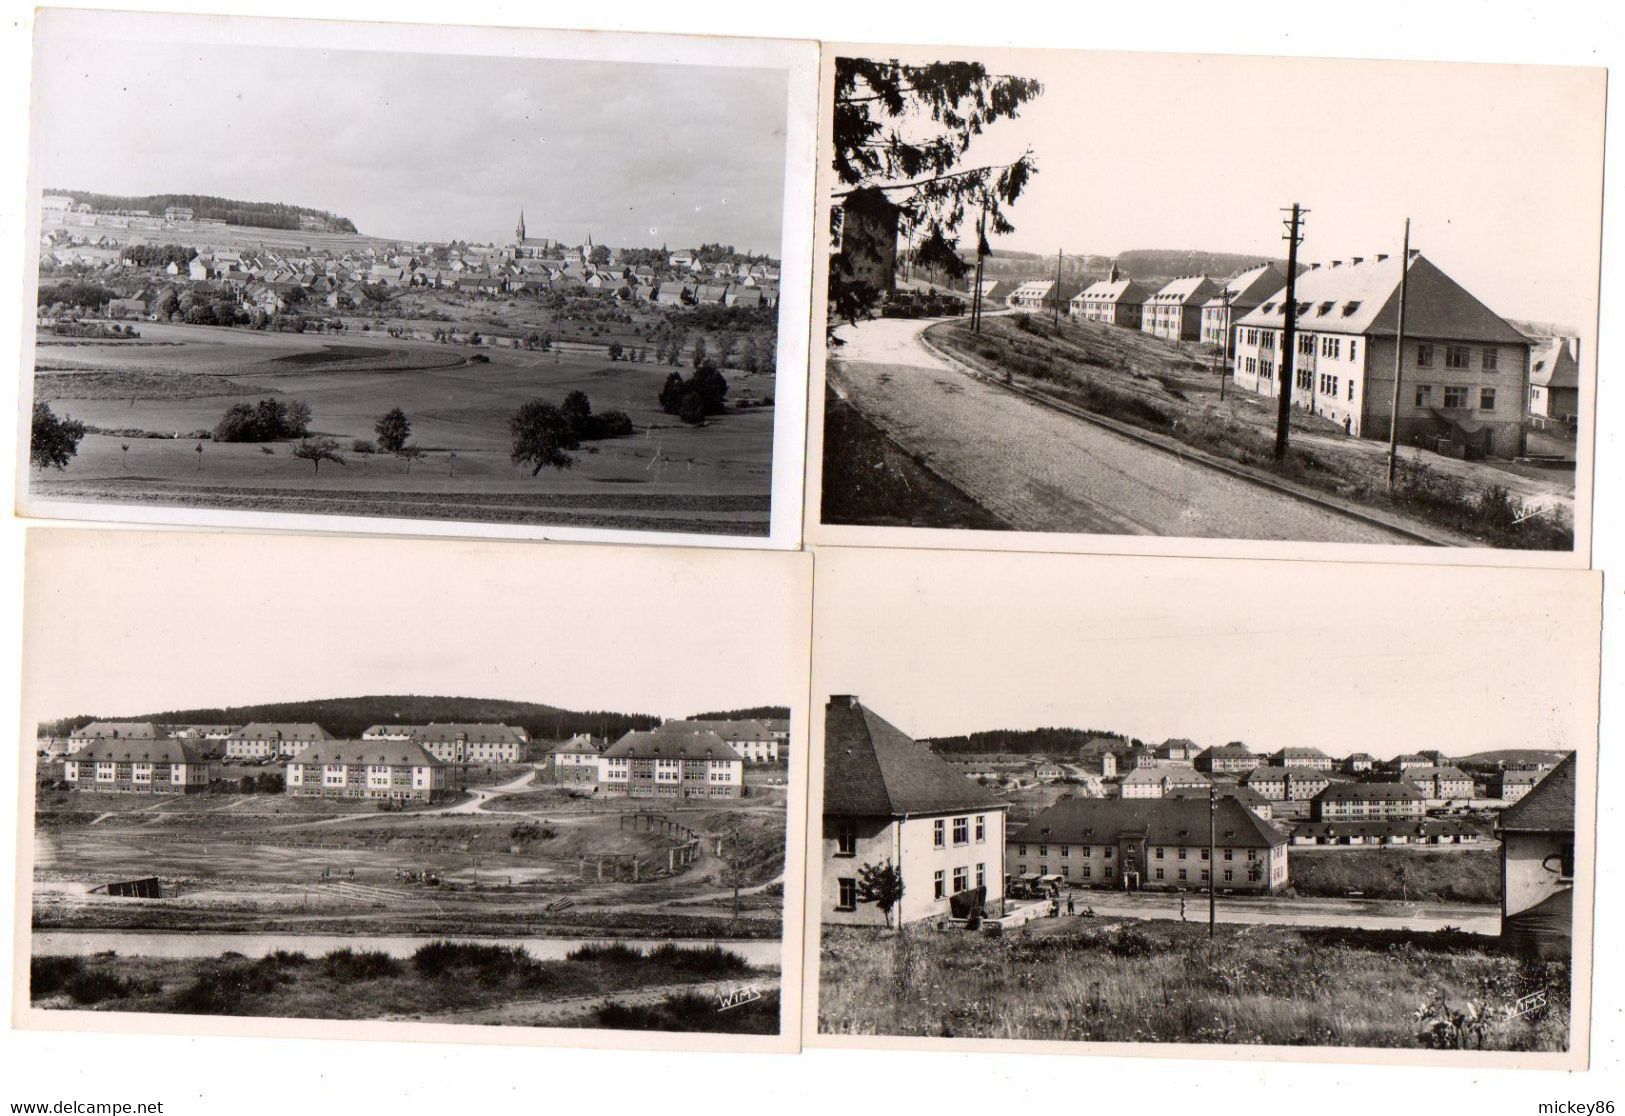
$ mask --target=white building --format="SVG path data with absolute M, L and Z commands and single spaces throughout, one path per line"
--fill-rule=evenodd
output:
M 686 733 L 630 731 L 598 757 L 598 781 L 601 794 L 646 798 L 736 798 L 744 796 L 743 759 L 713 732 Z
M 249 724 L 234 732 L 225 739 L 225 753 L 228 758 L 248 759 L 285 758 L 295 755 L 314 744 L 331 740 L 333 736 L 317 723 L 279 723 L 257 722 Z
M 149 739 L 108 737 L 85 745 L 64 762 L 64 780 L 76 789 L 83 790 L 169 794 L 195 793 L 206 789 L 210 778 L 210 766 L 201 748 L 189 742 L 169 738 Z
M 446 790 L 445 765 L 413 741 L 342 741 L 330 739 L 312 744 L 291 758 L 286 767 L 286 791 L 289 795 L 431 801 L 442 796 Z
M 890 919 L 896 926 L 947 914 L 977 906 L 999 914 L 1004 900 L 1005 826 L 1008 806 L 922 745 L 863 706 L 856 697 L 836 696 L 826 705 L 821 918 L 830 923 L 881 924 L 887 919 L 875 904 L 860 902 L 858 891 L 862 867 L 890 864 L 902 873 L 903 894 Z

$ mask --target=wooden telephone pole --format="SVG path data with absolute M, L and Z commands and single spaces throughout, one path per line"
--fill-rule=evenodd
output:
M 1301 230 L 1302 220 L 1307 211 L 1295 203 L 1290 207 L 1285 238 L 1289 244 L 1282 338 L 1282 361 L 1278 371 L 1279 382 L 1277 424 L 1274 456 L 1277 461 L 1284 460 L 1288 449 L 1296 344 L 1296 298 L 1297 248 L 1302 239 Z
M 1059 326 L 1061 283 L 1063 250 L 1058 249 L 1055 285 L 1052 294 L 1054 302 L 1054 324 L 1057 330 Z
M 982 317 L 982 299 L 984 272 L 984 254 L 986 215 L 986 202 L 984 198 L 978 221 L 977 234 L 977 259 L 974 284 L 971 328 L 973 333 L 980 334 Z
M 1405 336 L 1410 220 L 1406 217 L 1400 259 L 1401 270 L 1397 327 L 1395 346 L 1394 377 L 1391 405 L 1390 434 L 1387 461 L 1387 485 L 1391 490 L 1395 482 L 1397 462 L 1398 417 L 1400 408 L 1402 364 Z
M 1216 786 L 1210 775 L 1210 817 L 1209 852 L 1207 874 L 1208 878 L 1209 916 L 1209 939 L 1216 937 L 1216 873 L 1217 867 L 1216 844 L 1216 813 L 1217 795 Z

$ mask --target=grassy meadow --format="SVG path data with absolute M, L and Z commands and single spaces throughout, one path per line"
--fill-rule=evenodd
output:
M 34 1007 L 171 1014 L 331 1019 L 427 1018 L 496 1011 L 498 1018 L 475 1017 L 474 1022 L 500 1022 L 503 1006 L 555 1003 L 560 1010 L 550 1024 L 638 1029 L 777 1033 L 777 994 L 771 995 L 771 1013 L 759 1002 L 721 1012 L 717 996 L 699 992 L 721 983 L 747 984 L 758 972 L 737 954 L 715 947 L 661 946 L 647 952 L 616 944 L 583 944 L 560 961 L 541 961 L 515 947 L 436 941 L 403 958 L 379 951 L 339 949 L 318 957 L 284 950 L 253 959 L 233 954 L 207 959 L 168 959 L 100 954 L 92 956 L 35 956 L 30 965 L 30 999 Z M 663 989 L 686 985 L 694 989 L 667 994 Z
M 1378 848 L 1322 849 L 1296 848 L 1291 849 L 1292 887 L 1298 895 L 1340 897 L 1356 891 L 1372 899 L 1500 904 L 1501 895 L 1499 852 L 1494 848 L 1447 849 L 1386 849 Z
M 821 1033 L 1084 1041 L 1447 1048 L 1553 1051 L 1567 1048 L 1569 964 L 1524 961 L 1499 953 L 1495 939 L 1462 933 L 1219 926 L 1219 937 L 1210 943 L 1205 927 L 1171 922 L 1134 922 L 1051 933 L 1020 931 L 1003 936 L 912 929 L 902 932 L 824 927 L 821 953 L 819 1023 Z M 1543 991 L 1545 1006 L 1516 1018 L 1508 1010 L 1521 996 Z

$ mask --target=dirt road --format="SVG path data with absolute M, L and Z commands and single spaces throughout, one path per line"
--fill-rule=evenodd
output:
M 836 331 L 846 343 L 831 361 L 830 381 L 835 390 L 933 470 L 1018 530 L 1398 544 L 1409 540 L 1375 526 L 1222 473 L 1040 405 L 960 371 L 925 348 L 919 337 L 934 320 L 878 319 Z
M 1493 905 L 1320 898 L 1251 897 L 1220 897 L 1217 906 L 1217 921 L 1228 924 L 1243 924 L 1435 931 L 1448 926 L 1475 933 L 1495 935 L 1500 931 L 1499 908 Z M 1028 925 L 1039 927 L 1089 925 L 1099 918 L 1180 919 L 1180 896 L 1176 894 L 1143 892 L 1133 894 L 1085 890 L 1072 893 L 1078 911 L 1092 907 L 1097 919 L 1086 919 L 1080 916 L 1038 920 Z M 1206 893 L 1190 892 L 1185 895 L 1185 921 L 1204 924 L 1209 917 Z

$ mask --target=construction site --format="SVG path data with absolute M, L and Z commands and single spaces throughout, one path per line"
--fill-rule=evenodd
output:
M 510 784 L 467 791 L 452 803 L 390 813 L 347 800 L 296 800 L 274 794 L 211 794 L 171 798 L 65 791 L 42 784 L 36 803 L 33 914 L 35 931 L 166 931 L 292 935 L 472 935 L 502 937 L 779 938 L 785 849 L 785 788 L 763 781 L 738 800 L 656 803 L 598 799 L 539 784 L 529 768 Z

